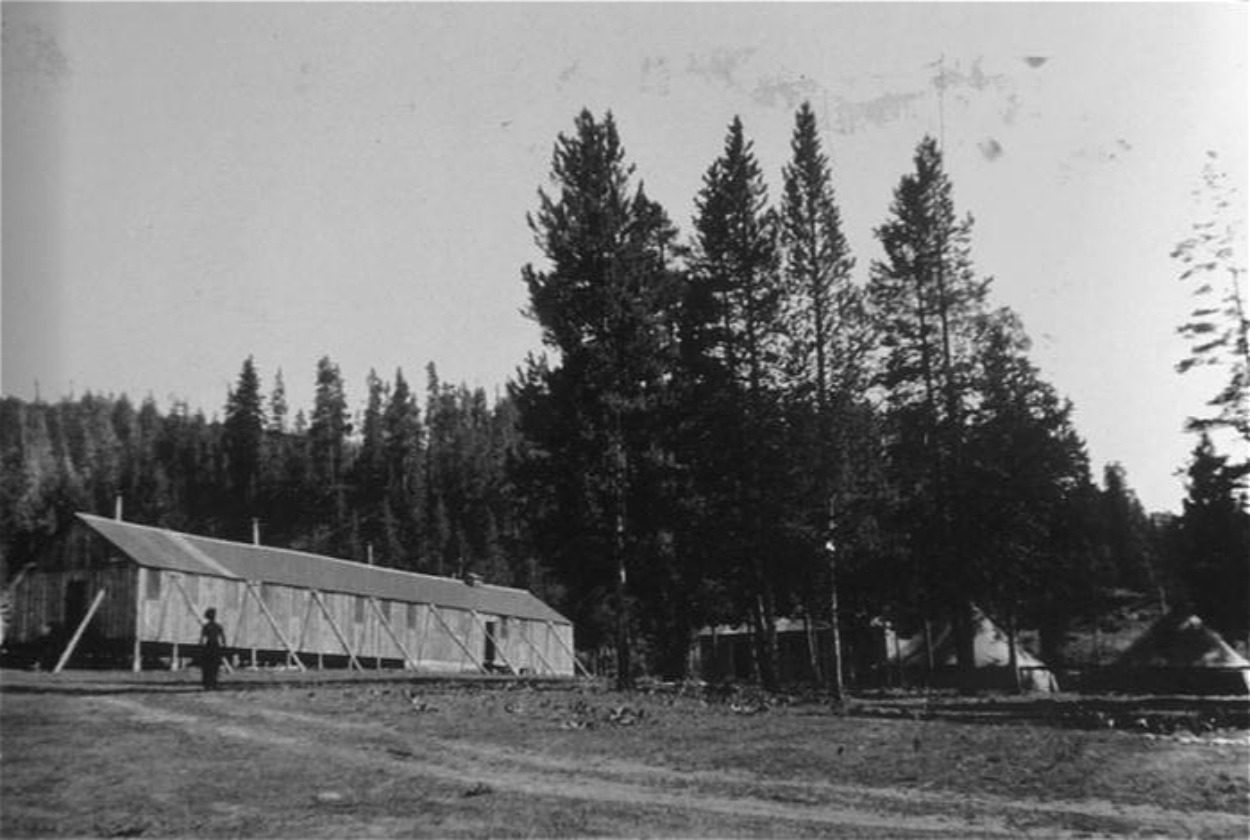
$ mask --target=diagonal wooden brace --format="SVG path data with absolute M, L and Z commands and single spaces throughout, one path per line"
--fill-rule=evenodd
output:
M 182 583 L 181 578 L 175 575 L 169 575 L 172 582 L 181 595 L 184 602 L 193 617 L 197 622 L 201 621 L 201 614 L 198 608 L 194 603 Z M 222 661 L 223 667 L 230 673 L 234 672 L 233 666 L 223 656 Z M 177 663 L 174 664 L 175 669 L 179 667 Z
M 401 642 L 383 613 L 377 600 L 375 597 L 370 597 L 369 601 L 380 623 L 396 646 L 403 655 L 408 663 L 416 670 L 417 664 L 405 646 Z
M 321 597 L 321 593 L 317 590 L 311 590 L 314 598 L 331 627 L 333 631 L 349 657 L 349 664 L 359 670 L 363 671 L 364 669 L 338 625 Z
M 53 669 L 53 673 L 59 673 L 69 659 L 80 640 L 85 630 L 101 603 L 106 593 L 106 589 L 101 589 L 97 593 L 84 617 L 80 622 L 73 636 Z
M 251 581 L 246 581 L 245 585 L 252 594 L 256 602 L 269 622 L 276 635 L 291 656 L 294 663 L 301 672 L 307 670 L 299 658 L 297 652 L 286 638 L 264 600 L 255 583 Z
M 574 664 L 575 672 L 580 669 L 583 675 L 588 678 L 593 678 L 585 666 L 581 664 L 576 655 L 563 640 L 555 629 L 552 621 L 546 621 L 546 624 L 556 640 L 566 653 L 570 655 Z
M 458 634 L 452 630 L 452 629 L 442 617 L 436 605 L 432 604 L 428 605 L 431 612 L 451 638 L 469 658 L 473 663 L 482 673 L 488 672 L 484 665 L 461 640 Z
M 529 638 L 528 630 L 521 635 L 522 639 L 537 656 L 546 668 L 548 673 L 553 676 L 558 675 L 557 671 L 538 646 L 533 643 Z
M 514 674 L 519 675 L 519 670 L 513 666 L 504 653 L 498 641 L 483 622 L 476 610 L 470 610 L 471 614 L 478 625 L 482 630 L 486 638 L 490 640 L 494 648 L 495 652 L 500 658 L 508 669 Z

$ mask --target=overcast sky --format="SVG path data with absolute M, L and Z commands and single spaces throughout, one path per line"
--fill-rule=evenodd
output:
M 818 115 L 860 281 L 881 251 L 873 236 L 923 134 L 941 135 L 959 209 L 974 214 L 973 259 L 979 271 L 995 277 L 994 300 L 1021 313 L 1043 375 L 1072 401 L 1097 471 L 1118 460 L 1148 509 L 1178 509 L 1184 488 L 1176 473 L 1195 443 L 1180 427 L 1214 387 L 1173 373 L 1184 348 L 1172 334 L 1190 304 L 1168 253 L 1197 217 L 1191 196 L 1209 150 L 1239 185 L 1247 182 L 1246 4 L 481 4 L 22 4 L 3 3 L 3 393 L 51 400 L 89 390 L 219 412 L 244 358 L 253 354 L 266 392 L 281 367 L 293 409 L 310 407 L 316 360 L 326 354 L 341 366 L 354 410 L 363 404 L 369 367 L 388 380 L 399 366 L 417 389 L 431 360 L 446 380 L 499 389 L 539 341 L 537 328 L 520 314 L 526 302 L 520 267 L 539 258 L 524 220 L 549 174 L 552 145 L 582 107 L 615 114 L 629 160 L 686 235 L 702 173 L 720 152 L 728 122 L 739 114 L 777 197 L 796 107 L 808 98 Z

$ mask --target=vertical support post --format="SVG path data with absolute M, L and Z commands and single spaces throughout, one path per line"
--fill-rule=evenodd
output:
M 135 614 L 135 630 L 131 668 L 136 674 L 142 670 L 141 645 L 144 601 L 146 594 L 146 569 L 138 565 L 135 586 L 136 601 Z

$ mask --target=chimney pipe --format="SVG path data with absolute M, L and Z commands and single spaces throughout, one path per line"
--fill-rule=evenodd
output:
M 115 498 L 115 510 L 114 517 L 116 521 L 122 521 L 123 517 L 123 498 L 121 494 L 117 494 Z
M 252 541 L 253 545 L 259 546 L 260 542 L 259 519 L 257 518 L 252 518 Z

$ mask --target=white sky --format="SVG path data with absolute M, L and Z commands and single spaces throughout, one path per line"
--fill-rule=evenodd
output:
M 972 254 L 979 271 L 995 277 L 995 300 L 1021 313 L 1045 377 L 1073 402 L 1097 472 L 1118 460 L 1148 509 L 1178 509 L 1183 483 L 1175 475 L 1195 443 L 1180 427 L 1215 387 L 1173 373 L 1184 347 L 1172 335 L 1190 305 L 1168 253 L 1197 217 L 1191 197 L 1209 149 L 1240 185 L 1247 182 L 1247 12 L 1244 4 L 502 4 L 19 4 L 3 3 L 3 392 L 50 399 L 87 390 L 174 399 L 218 413 L 245 357 L 254 354 L 266 393 L 282 367 L 293 410 L 310 406 L 316 359 L 326 353 L 341 366 L 353 408 L 363 405 L 368 368 L 389 379 L 398 366 L 419 390 L 429 360 L 446 380 L 497 389 L 539 342 L 537 328 L 518 314 L 527 302 L 520 267 L 539 258 L 524 219 L 547 180 L 552 146 L 582 107 L 614 111 L 630 161 L 686 235 L 694 196 L 734 114 L 740 115 L 777 197 L 796 106 L 808 97 L 820 118 L 860 279 L 881 252 L 872 236 L 921 136 L 942 129 L 957 207 L 976 216 Z M 941 125 L 935 81 L 940 59 L 948 77 Z

